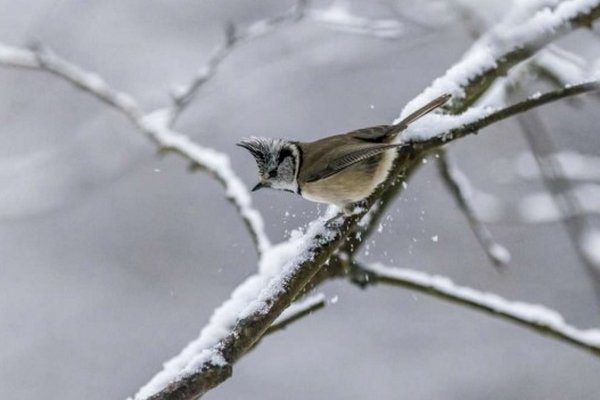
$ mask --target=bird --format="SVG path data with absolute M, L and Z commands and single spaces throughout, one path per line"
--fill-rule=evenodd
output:
M 386 179 L 393 162 L 397 149 L 405 145 L 401 143 L 394 143 L 394 139 L 413 122 L 445 104 L 451 97 L 448 93 L 436 98 L 395 124 L 374 126 L 327 137 L 311 142 L 302 142 L 277 138 L 251 137 L 241 140 L 237 145 L 249 151 L 256 161 L 259 174 L 259 182 L 252 188 L 252 192 L 264 188 L 271 188 L 295 193 L 310 201 L 335 205 L 347 214 L 351 213 L 354 206 L 370 196 L 379 185 Z

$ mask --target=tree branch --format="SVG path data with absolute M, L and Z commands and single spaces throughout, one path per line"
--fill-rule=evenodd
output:
M 495 110 L 490 108 L 478 108 L 472 107 L 469 111 L 458 116 L 437 116 L 437 127 L 430 124 L 435 121 L 431 118 L 427 121 L 418 121 L 414 123 L 413 129 L 409 128 L 402 139 L 407 144 L 418 145 L 428 148 L 436 148 L 447 143 L 478 132 L 482 129 L 492 124 L 541 106 L 550 103 L 573 96 L 600 90 L 600 81 L 592 81 L 566 87 L 562 89 L 534 95 L 525 100 L 507 107 Z
M 248 189 L 231 167 L 228 155 L 196 144 L 187 137 L 168 128 L 168 114 L 161 111 L 148 114 L 144 113 L 132 96 L 114 89 L 95 73 L 90 73 L 62 58 L 46 48 L 39 46 L 32 50 L 21 49 L 0 44 L 0 64 L 5 66 L 38 70 L 50 73 L 68 82 L 77 88 L 90 94 L 121 113 L 139 130 L 155 143 L 161 151 L 172 151 L 191 161 L 193 167 L 199 167 L 215 178 L 225 189 L 226 197 L 236 208 L 250 232 L 259 254 L 270 248 L 270 242 L 264 230 L 264 224 L 261 214 L 253 207 Z
M 555 311 L 539 305 L 506 300 L 498 295 L 456 285 L 448 278 L 408 269 L 390 267 L 379 264 L 353 264 L 350 277 L 361 286 L 366 286 L 381 283 L 406 288 L 493 315 L 563 341 L 600 356 L 600 329 L 581 330 L 566 323 L 561 315 Z
M 267 330 L 265 334 L 266 335 L 282 330 L 292 323 L 300 319 L 313 313 L 314 312 L 326 306 L 326 299 L 324 294 L 320 293 L 292 303 L 287 309 L 285 309 Z
M 554 10 L 544 9 L 519 25 L 498 31 L 493 30 L 477 41 L 465 55 L 462 60 L 447 71 L 444 76 L 435 80 L 432 85 L 405 107 L 397 122 L 428 100 L 445 93 L 453 94 L 453 98 L 447 109 L 453 113 L 460 113 L 476 102 L 499 77 L 506 75 L 512 67 L 527 59 L 543 47 L 576 28 L 591 27 L 593 22 L 600 16 L 600 1 L 578 0 L 562 1 Z
M 239 30 L 232 22 L 225 27 L 225 42 L 214 49 L 207 63 L 199 69 L 193 78 L 186 84 L 176 89 L 172 94 L 173 100 L 173 104 L 169 111 L 169 115 L 168 126 L 173 126 L 176 120 L 185 109 L 193 100 L 201 87 L 214 76 L 220 64 L 241 44 L 270 33 L 279 28 L 299 21 L 304 17 L 307 4 L 307 0 L 298 0 L 294 7 L 284 13 L 284 14 L 260 20 L 253 23 L 247 28 L 243 30 Z

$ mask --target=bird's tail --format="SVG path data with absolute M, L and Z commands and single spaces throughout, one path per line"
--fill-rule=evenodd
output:
M 424 116 L 434 110 L 438 108 L 447 103 L 451 96 L 450 94 L 445 94 L 438 97 L 412 113 L 393 126 L 396 128 L 394 129 L 395 133 L 401 132 L 408 127 L 408 125 Z

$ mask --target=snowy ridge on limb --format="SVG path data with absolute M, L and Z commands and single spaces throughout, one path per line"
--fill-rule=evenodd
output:
M 431 275 L 424 272 L 409 269 L 386 266 L 378 263 L 360 265 L 360 269 L 370 274 L 369 281 L 375 283 L 382 282 L 401 285 L 427 293 L 435 295 L 473 307 L 480 310 L 489 312 L 499 317 L 506 318 L 543 333 L 548 334 L 569 342 L 600 355 L 600 329 L 592 329 L 582 330 L 566 323 L 563 317 L 557 312 L 544 306 L 517 301 L 511 301 L 493 293 L 485 292 L 471 288 L 457 285 L 448 278 L 437 275 Z M 597 239 L 600 244 L 600 234 Z
M 507 71 L 513 66 L 529 57 L 547 44 L 575 28 L 590 23 L 600 15 L 600 0 L 568 0 L 559 3 L 554 9 L 544 8 L 518 25 L 511 25 L 505 29 L 497 29 L 477 41 L 456 65 L 452 66 L 442 77 L 435 80 L 425 91 L 408 103 L 394 123 L 396 123 L 423 104 L 444 93 L 450 93 L 453 97 L 450 108 L 454 113 L 463 111 L 477 100 L 494 81 L 498 77 Z
M 289 240 L 272 247 L 261 258 L 258 272 L 248 278 L 233 291 L 231 297 L 215 311 L 197 339 L 188 344 L 181 353 L 164 364 L 163 369 L 138 391 L 133 399 L 165 399 L 174 393 L 191 391 L 200 395 L 229 377 L 227 374 L 208 377 L 199 386 L 193 379 L 194 375 L 209 368 L 214 358 L 223 359 L 230 365 L 245 353 L 268 329 L 284 311 L 303 287 L 302 283 L 319 269 L 313 262 L 317 256 L 315 250 L 339 240 L 340 235 L 332 229 L 326 228 L 325 223 L 336 215 L 332 207 L 326 216 L 313 221 L 304 235 L 296 231 Z M 258 330 L 261 334 L 240 336 L 241 331 Z M 312 263 L 312 269 L 307 276 L 302 268 Z M 236 339 L 241 342 L 230 348 L 226 345 Z M 289 286 L 294 279 L 299 280 L 292 290 Z M 319 302 L 321 298 L 309 300 Z
M 425 146 L 435 147 L 463 137 L 467 135 L 478 133 L 482 129 L 492 124 L 546 104 L 582 94 L 600 91 L 600 81 L 595 80 L 565 87 L 564 88 L 544 93 L 535 93 L 525 100 L 502 108 L 472 106 L 466 111 L 459 115 L 445 114 L 431 114 L 417 121 L 408 128 L 401 140 L 408 144 L 421 144 Z
M 55 54 L 49 49 L 39 46 L 31 50 L 7 46 L 0 43 L 0 64 L 20 68 L 35 69 L 48 72 L 70 83 L 76 87 L 92 95 L 123 114 L 132 122 L 134 126 L 143 132 L 163 150 L 171 150 L 185 157 L 195 165 L 205 169 L 220 182 L 226 191 L 226 196 L 235 206 L 250 231 L 259 253 L 267 250 L 270 246 L 270 242 L 265 232 L 263 219 L 259 212 L 253 208 L 251 199 L 248 189 L 231 167 L 229 158 L 226 154 L 198 145 L 182 134 L 170 130 L 166 124 L 168 120 L 163 112 L 145 114 L 134 98 L 128 94 L 114 89 L 96 73 L 89 72 Z

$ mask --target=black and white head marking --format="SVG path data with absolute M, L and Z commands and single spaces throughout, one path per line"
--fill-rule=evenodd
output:
M 277 139 L 257 137 L 250 137 L 239 142 L 238 145 L 248 150 L 254 157 L 259 171 L 260 181 L 254 190 L 264 187 L 270 187 L 276 189 L 290 191 L 298 194 L 297 178 L 300 160 L 300 151 L 296 143 L 281 139 Z

